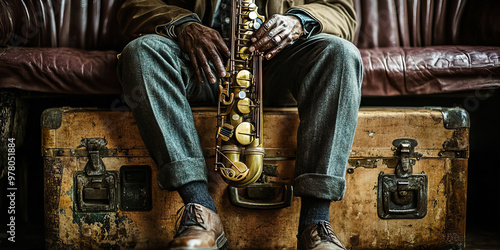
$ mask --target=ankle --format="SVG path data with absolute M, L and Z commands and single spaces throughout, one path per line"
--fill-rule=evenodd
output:
M 330 201 L 328 200 L 321 199 L 309 197 L 301 197 L 301 209 L 300 216 L 298 234 L 299 238 L 305 228 L 312 224 L 327 221 L 325 222 L 329 222 L 329 213 Z
M 181 197 L 185 205 L 192 203 L 200 204 L 201 205 L 216 212 L 217 212 L 214 202 L 208 191 L 207 184 L 201 181 L 197 181 L 195 182 L 191 182 L 186 184 L 182 186 L 177 190 Z

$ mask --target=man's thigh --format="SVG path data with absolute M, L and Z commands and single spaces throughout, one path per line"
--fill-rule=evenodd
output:
M 199 106 L 202 105 L 214 105 L 216 102 L 216 86 L 209 84 L 207 80 L 203 83 L 199 82 L 189 57 L 182 51 L 177 42 L 169 38 L 154 34 L 150 34 L 138 38 L 129 43 L 124 49 L 121 56 L 120 61 L 127 59 L 128 63 L 120 62 L 124 65 L 121 69 L 123 77 L 122 82 L 126 82 L 131 79 L 142 79 L 143 84 L 149 84 L 160 85 L 155 87 L 171 88 L 173 87 L 182 88 L 185 95 L 191 105 Z M 142 77 L 126 77 L 129 75 L 137 74 L 142 71 Z M 134 86 L 139 83 L 133 83 Z
M 333 76 L 323 75 L 328 67 L 338 67 L 337 63 L 342 63 L 342 57 L 347 56 L 359 56 L 359 52 L 355 46 L 350 42 L 344 39 L 328 34 L 319 34 L 306 38 L 297 40 L 279 53 L 273 59 L 264 62 L 264 84 L 265 88 L 264 99 L 265 106 L 285 106 L 296 105 L 295 97 L 304 84 L 332 84 L 327 81 L 331 81 Z M 310 83 L 312 77 L 323 80 L 323 82 Z

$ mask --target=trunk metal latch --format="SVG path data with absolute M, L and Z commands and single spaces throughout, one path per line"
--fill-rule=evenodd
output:
M 88 138 L 82 140 L 80 147 L 86 147 L 89 156 L 89 160 L 86 165 L 84 171 L 75 172 L 74 176 L 74 180 L 76 187 L 76 201 L 79 211 L 84 212 L 97 212 L 116 211 L 118 203 L 117 199 L 118 183 L 118 173 L 115 171 L 107 171 L 101 157 L 106 154 L 107 150 L 106 146 L 107 142 L 105 138 Z
M 377 204 L 378 216 L 383 219 L 417 219 L 425 217 L 427 210 L 427 200 L 428 180 L 427 175 L 423 172 L 419 174 L 413 174 L 413 166 L 417 157 L 414 149 L 419 143 L 414 139 L 403 138 L 394 140 L 393 144 L 396 148 L 399 159 L 398 163 L 396 167 L 395 174 L 386 174 L 383 172 L 380 173 L 378 179 L 378 197 Z

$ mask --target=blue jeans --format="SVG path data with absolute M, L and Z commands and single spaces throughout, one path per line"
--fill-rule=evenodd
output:
M 345 172 L 356 127 L 361 95 L 362 69 L 361 57 L 358 50 L 352 43 L 332 35 L 319 34 L 306 39 L 299 39 L 293 44 L 287 47 L 272 59 L 264 62 L 264 105 L 269 106 L 297 105 L 300 119 L 294 186 L 294 195 L 333 200 L 341 200 L 345 192 Z M 191 112 L 191 105 L 216 105 L 217 97 L 216 84 L 199 83 L 187 55 L 183 53 L 175 41 L 158 35 L 146 35 L 132 41 L 123 49 L 118 66 L 118 74 L 123 87 L 125 99 L 136 120 L 142 137 L 152 157 L 159 167 L 158 182 L 162 189 L 175 190 L 182 185 L 194 181 L 207 181 L 207 169 Z

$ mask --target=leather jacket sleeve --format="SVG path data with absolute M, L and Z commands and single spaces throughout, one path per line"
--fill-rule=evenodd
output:
M 350 41 L 353 41 L 355 35 L 356 23 L 356 12 L 355 12 L 352 0 L 306 0 L 305 4 L 292 7 L 292 9 L 295 8 L 300 9 L 308 13 L 320 23 L 320 29 L 314 33 L 327 33 L 335 35 Z
M 205 1 L 187 0 L 125 0 L 118 13 L 118 21 L 125 35 L 135 37 L 140 35 L 153 33 L 162 34 L 162 31 L 158 28 L 169 24 L 187 16 L 195 14 L 202 15 L 205 8 Z M 296 8 L 304 11 L 319 22 L 320 28 L 314 33 L 329 33 L 343 38 L 352 41 L 354 37 L 356 22 L 355 20 L 356 16 L 352 0 L 298 0 L 294 1 L 280 0 L 267 0 L 266 9 L 266 14 L 269 16 L 273 14 L 282 14 L 290 8 Z M 294 3 L 284 8 L 284 3 Z

